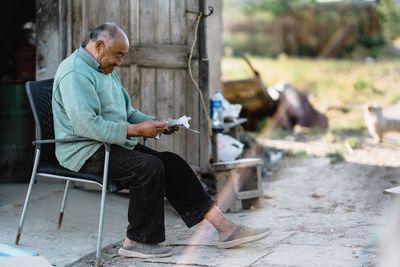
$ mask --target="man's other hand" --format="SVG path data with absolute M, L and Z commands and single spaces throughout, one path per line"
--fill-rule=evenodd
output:
M 138 137 L 153 138 L 162 133 L 165 129 L 166 122 L 164 120 L 160 120 L 158 121 L 146 121 L 141 123 L 128 125 L 128 134 L 126 134 L 130 137 Z
M 166 128 L 161 132 L 164 134 L 169 135 L 173 133 L 174 132 L 179 130 L 179 126 L 173 126 L 171 127 Z

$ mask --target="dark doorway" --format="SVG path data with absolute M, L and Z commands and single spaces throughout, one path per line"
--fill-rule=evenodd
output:
M 32 163 L 33 147 L 31 143 L 34 137 L 34 128 L 33 117 L 27 99 L 24 87 L 26 80 L 35 80 L 36 64 L 36 28 L 35 24 L 36 18 L 36 2 L 33 0 L 13 0 L 11 1 L 2 1 L 0 12 L 0 25 L 2 25 L 2 34 L 0 34 L 0 124 L 3 128 L 0 132 L 0 182 L 24 182 L 28 181 Z
M 3 82 L 32 79 L 35 75 L 35 19 L 36 9 L 34 0 L 14 0 L 12 1 L 3 1 L 0 11 L 0 25 L 3 25 L 0 37 L 0 81 Z

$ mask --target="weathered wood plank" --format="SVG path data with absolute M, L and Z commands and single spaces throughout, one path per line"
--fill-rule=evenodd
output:
M 187 85 L 187 101 L 186 99 L 187 104 L 186 108 L 188 116 L 192 117 L 191 124 L 194 129 L 200 129 L 199 118 L 200 114 L 199 111 L 199 95 L 194 85 L 192 79 L 191 81 L 190 77 L 188 72 L 186 81 Z M 199 166 L 200 164 L 199 160 L 200 140 L 200 135 L 188 134 L 187 137 L 187 158 L 190 164 L 190 165 Z M 192 65 L 193 74 L 197 77 L 198 71 L 198 62 L 193 60 Z
M 88 24 L 87 25 L 89 31 L 93 30 L 97 26 L 106 22 L 114 22 L 118 24 L 127 32 L 129 28 L 129 18 L 130 14 L 129 9 L 129 2 L 125 0 L 98 0 L 94 5 L 93 0 L 89 2 L 91 3 L 86 6 L 87 8 L 86 12 L 90 15 L 87 20 Z
M 200 130 L 199 111 L 199 95 L 195 87 L 193 82 L 190 77 L 189 72 L 187 72 L 187 112 L 192 118 L 192 128 Z M 190 164 L 196 166 L 200 166 L 199 149 L 200 151 L 200 136 L 191 134 L 188 134 L 187 139 L 188 144 L 187 149 L 188 157 L 187 157 Z M 190 50 L 195 38 L 195 28 L 197 19 L 197 15 L 190 13 L 186 13 L 186 30 L 187 28 L 186 37 L 186 42 L 188 46 L 189 52 Z M 186 8 L 188 11 L 197 12 L 199 11 L 199 4 L 197 0 L 186 0 Z M 198 61 L 194 59 L 192 61 L 192 71 L 193 75 L 198 83 Z M 198 41 L 197 41 L 194 48 L 193 53 L 193 58 L 196 58 L 198 54 Z
M 157 95 L 157 108 L 156 106 L 157 112 L 157 116 L 162 119 L 167 119 L 172 117 L 174 112 L 174 105 L 173 101 L 174 99 L 173 76 L 173 70 L 163 69 L 157 69 L 156 75 Z M 160 151 L 173 151 L 173 136 L 162 136 L 160 140 L 157 143 L 157 149 Z
M 83 34 L 84 34 L 82 25 L 83 21 L 82 17 L 83 13 L 82 6 L 84 1 L 74 0 L 73 0 L 71 6 L 72 6 L 71 17 L 71 41 L 72 39 L 71 50 L 73 51 L 84 41 L 84 37 Z
M 86 0 L 86 4 L 83 8 L 85 13 L 84 12 L 83 19 L 83 26 L 85 31 L 85 38 L 88 38 L 89 33 L 97 26 L 103 21 L 105 13 L 103 12 L 105 8 L 103 8 L 105 4 L 104 5 L 104 0 L 97 0 L 101 2 L 99 2 L 95 4 L 94 5 L 93 0 Z
M 155 11 L 156 1 L 158 0 L 144 0 L 140 2 L 140 43 L 145 44 L 150 44 L 154 43 L 155 35 L 155 29 L 156 25 L 155 21 L 157 15 Z
M 186 37 L 186 42 L 190 49 L 193 43 L 195 35 L 195 31 L 197 19 L 197 15 L 192 13 L 187 12 L 186 15 L 186 30 L 187 28 Z M 187 9 L 188 11 L 197 12 L 199 11 L 199 5 L 198 0 L 188 0 L 186 1 L 187 5 Z M 198 54 L 198 40 L 195 45 L 194 50 L 193 57 L 197 58 Z
M 125 32 L 129 33 L 130 23 L 130 16 L 132 16 L 131 10 L 128 8 L 130 8 L 129 1 L 123 0 L 107 0 L 107 6 L 111 7 L 111 12 L 109 16 L 105 16 L 106 20 L 104 22 L 108 21 L 113 22 L 115 22 L 119 24 Z
M 121 80 L 123 87 L 127 89 L 130 83 L 130 70 L 129 66 L 123 66 L 125 67 L 120 67 L 116 68 L 117 71 Z
M 73 5 L 72 1 L 67 1 L 67 17 L 66 26 L 67 34 L 66 38 L 67 44 L 66 42 L 67 50 L 67 54 L 66 56 L 70 55 L 75 48 L 73 47 L 72 46 L 73 43 L 72 38 L 72 25 L 73 9 Z
M 170 2 L 165 0 L 158 0 L 155 7 L 157 15 L 154 19 L 155 21 L 155 43 L 160 44 L 166 44 L 170 43 L 171 39 L 170 18 Z
M 170 9 L 171 17 L 171 43 L 174 44 L 185 44 L 186 38 L 187 29 L 186 28 L 186 1 L 178 0 L 171 0 L 171 5 Z
M 118 0 L 101 0 L 102 6 L 103 7 L 99 10 L 103 21 L 105 22 L 109 21 L 110 22 L 115 22 L 121 25 L 122 26 L 119 21 L 120 21 L 120 17 L 124 15 L 125 14 L 121 14 L 118 12 L 118 8 L 121 4 L 122 3 Z
M 156 75 L 156 70 L 152 68 L 140 68 L 141 88 L 141 107 L 140 109 L 144 112 L 150 115 L 156 115 L 156 85 L 155 81 Z
M 202 138 L 200 138 L 200 144 L 199 148 L 200 156 L 200 165 L 202 169 L 206 169 L 208 166 L 210 153 L 209 149 L 211 146 L 211 141 L 210 137 L 211 135 L 210 120 L 208 120 L 209 116 L 209 97 L 208 76 L 208 72 L 209 68 L 208 64 L 208 60 L 201 60 L 195 62 L 199 62 L 199 69 L 197 75 L 199 83 L 199 87 L 202 93 L 202 98 L 204 99 L 199 99 L 200 103 L 199 112 L 198 117 L 199 115 L 200 134 Z
M 142 67 L 144 68 L 140 68 L 141 90 L 141 97 L 140 101 L 141 103 L 140 110 L 145 113 L 149 115 L 156 115 L 156 78 L 156 70 L 152 68 L 146 68 Z M 156 144 L 154 139 L 148 139 L 148 146 L 154 149 L 156 148 Z
M 60 35 L 57 35 L 57 31 L 61 31 L 60 27 L 58 10 L 59 6 L 59 2 L 41 0 L 37 2 L 37 28 L 39 29 L 37 33 L 38 38 L 37 41 L 37 53 L 36 62 L 37 68 L 36 79 L 45 79 L 53 77 L 59 64 L 62 59 L 62 54 L 61 43 L 65 42 Z M 57 14 L 53 14 L 55 9 Z
M 91 29 L 87 28 L 89 27 L 88 22 L 88 13 L 87 8 L 88 4 L 87 2 L 91 0 L 82 0 L 82 7 L 81 9 L 82 13 L 81 18 L 82 18 L 80 26 L 81 26 L 81 38 L 80 42 L 87 41 L 88 39 L 89 33 Z M 81 44 L 79 43 L 78 42 L 77 47 Z
M 187 86 L 186 81 L 186 70 L 175 70 L 173 79 L 174 97 L 174 113 L 173 115 L 175 119 L 187 114 L 186 113 Z M 187 135 L 191 134 L 195 134 L 184 129 L 180 129 L 179 131 L 174 133 L 174 142 L 173 146 L 175 152 L 185 159 L 187 159 L 187 149 L 186 151 L 187 143 Z M 189 121 L 189 123 L 192 127 L 192 121 Z
M 187 46 L 183 45 L 143 45 L 139 46 L 132 46 L 129 52 L 124 61 L 124 64 L 135 64 L 141 66 L 151 67 L 166 68 L 187 68 L 187 58 L 188 50 Z
M 91 31 L 97 26 L 106 22 L 114 22 L 120 25 L 125 31 L 129 32 L 130 24 L 129 15 L 130 17 L 129 7 L 130 9 L 129 2 L 122 0 L 98 0 L 94 5 L 92 0 L 72 0 L 72 43 L 73 47 L 78 47 L 83 41 L 87 41 L 90 30 Z M 101 8 L 106 7 L 108 8 Z
M 129 8 L 130 14 L 130 19 L 129 36 L 131 46 L 139 44 L 140 38 L 140 29 L 139 25 L 140 19 L 139 21 L 140 11 L 140 1 L 138 0 L 129 0 L 130 4 Z
M 131 65 L 130 70 L 130 83 L 129 88 L 127 88 L 129 94 L 131 99 L 132 104 L 135 108 L 139 108 L 141 105 L 140 106 L 141 101 L 140 96 L 141 96 L 140 79 L 140 71 L 138 66 L 136 65 Z

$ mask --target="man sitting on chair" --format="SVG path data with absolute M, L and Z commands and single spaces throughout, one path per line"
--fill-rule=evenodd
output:
M 121 188 L 129 189 L 128 224 L 125 241 L 119 250 L 119 254 L 126 257 L 161 257 L 171 255 L 171 248 L 161 244 L 165 239 L 164 216 L 164 196 L 168 199 L 172 206 L 180 215 L 187 226 L 192 227 L 204 219 L 211 223 L 217 231 L 219 241 L 217 246 L 221 248 L 230 248 L 265 237 L 271 232 L 268 228 L 255 229 L 232 223 L 218 208 L 203 188 L 195 174 L 185 160 L 172 152 L 158 152 L 138 143 L 138 137 L 153 138 L 160 134 L 172 134 L 177 128 L 166 128 L 166 120 L 158 120 L 133 108 L 128 93 L 123 87 L 114 68 L 121 65 L 124 57 L 128 52 L 129 44 L 127 36 L 119 26 L 113 23 L 106 23 L 95 28 L 90 34 L 90 40 L 81 46 L 61 63 L 56 73 L 54 81 L 52 105 L 56 138 L 85 137 L 98 141 L 85 141 L 72 144 L 56 143 L 56 155 L 60 164 L 69 170 L 102 174 L 105 153 L 100 142 L 111 143 L 111 154 L 109 162 L 109 175 L 111 180 Z

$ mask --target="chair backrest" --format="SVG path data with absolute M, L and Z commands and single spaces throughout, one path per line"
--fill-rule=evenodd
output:
M 34 118 L 35 122 L 36 130 L 36 140 L 50 139 L 54 139 L 54 127 L 52 107 L 52 93 L 53 83 L 54 79 L 46 79 L 48 80 L 34 81 L 28 81 L 25 85 L 26 90 L 27 94 Z M 41 146 L 37 145 L 41 151 L 41 161 L 48 162 L 52 162 L 56 161 L 55 152 L 55 148 L 54 144 L 48 144 Z

